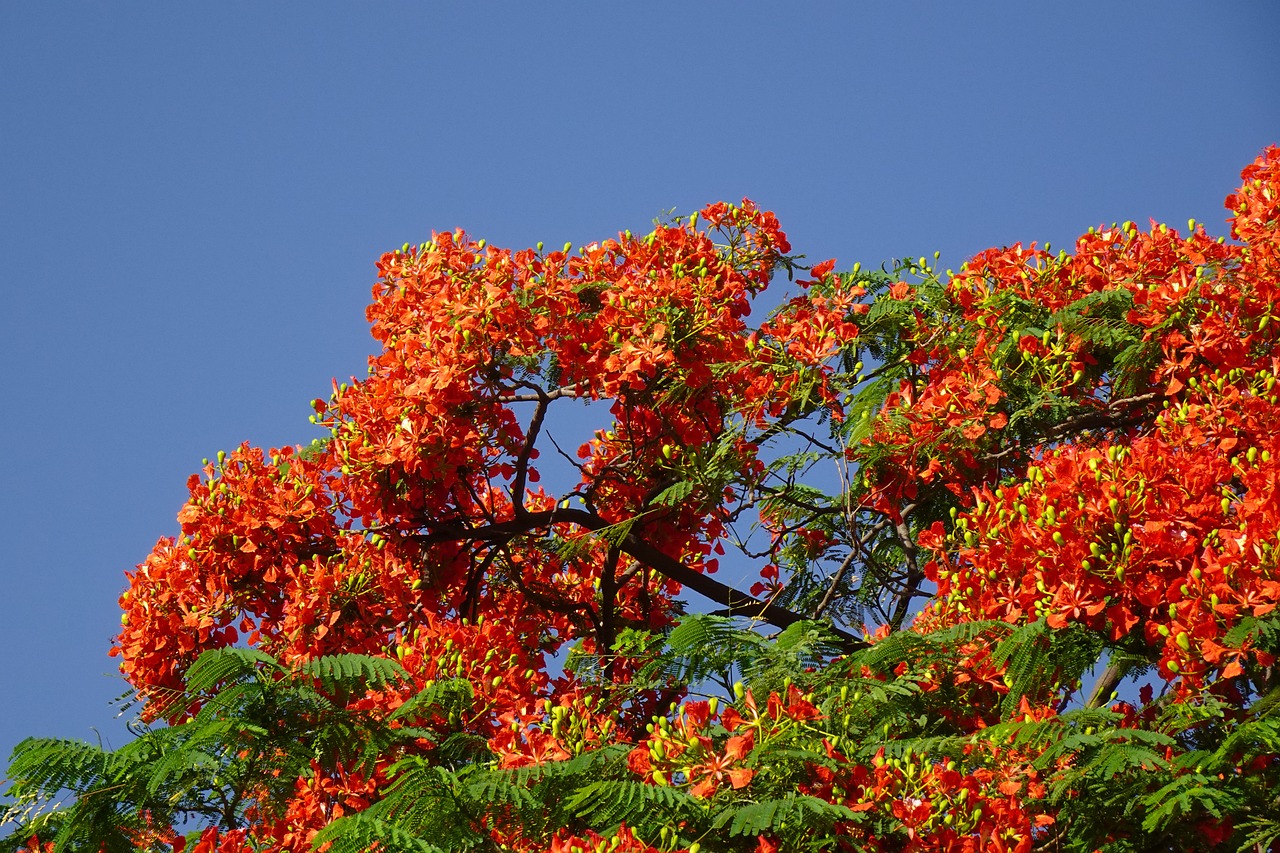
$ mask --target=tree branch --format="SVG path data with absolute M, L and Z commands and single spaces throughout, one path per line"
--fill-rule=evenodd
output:
M 612 682 L 615 668 L 615 660 L 611 654 L 616 636 L 615 612 L 616 594 L 619 587 L 616 574 L 621 552 L 615 547 L 610 547 L 601 571 L 600 582 L 601 601 L 599 606 L 600 612 L 599 629 L 597 633 L 597 652 L 606 662 L 603 672 L 606 678 Z
M 647 565 L 654 570 L 724 607 L 730 615 L 761 619 L 781 629 L 805 620 L 804 616 L 777 605 L 762 601 L 690 568 L 631 532 L 616 546 L 618 550 Z M 615 526 L 598 515 L 584 510 L 568 508 L 526 513 L 517 519 L 475 527 L 442 529 L 414 537 L 423 545 L 470 540 L 509 540 L 558 523 L 571 524 L 594 532 Z M 865 647 L 866 641 L 840 629 L 832 628 L 848 652 Z
M 1110 700 L 1111 694 L 1127 673 L 1130 666 L 1125 663 L 1119 663 L 1112 661 L 1105 669 L 1095 684 L 1084 707 L 1092 709 L 1098 708 Z
M 1086 411 L 1067 418 L 1047 431 L 1039 443 L 1046 444 L 1088 430 L 1103 428 L 1112 429 L 1138 425 L 1145 420 L 1145 412 L 1138 411 L 1138 407 L 1156 398 L 1156 392 L 1150 392 L 1145 394 L 1109 401 L 1104 408 Z M 1011 445 L 1003 450 L 986 454 L 980 457 L 985 460 L 995 460 L 1020 450 L 1028 450 L 1031 446 Z
M 548 402 L 560 398 L 577 398 L 582 396 L 577 385 L 560 387 L 548 392 L 538 388 L 535 394 L 519 394 L 514 392 L 497 397 L 497 401 L 501 403 L 526 402 Z
M 512 487 L 512 502 L 517 518 L 526 512 L 524 500 L 528 468 L 536 440 L 542 426 L 549 404 L 553 398 L 539 387 L 537 393 L 537 404 L 534 412 L 516 463 L 516 475 Z
M 830 604 L 834 598 L 837 589 L 843 580 L 844 576 L 852 565 L 856 558 L 858 553 L 857 549 L 851 548 L 849 553 L 835 573 L 822 599 L 813 611 L 812 618 L 818 619 Z
M 904 554 L 907 570 L 904 586 L 898 596 L 890 623 L 895 631 L 900 629 L 905 620 L 912 600 L 918 592 L 920 583 L 924 581 L 924 574 L 919 570 L 916 557 L 917 548 L 905 520 L 895 523 L 894 529 Z

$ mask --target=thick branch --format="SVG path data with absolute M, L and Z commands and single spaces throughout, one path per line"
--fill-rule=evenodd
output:
M 1087 701 L 1085 707 L 1090 708 L 1097 708 L 1108 702 L 1117 685 L 1122 681 L 1130 667 L 1125 663 L 1111 662 L 1106 668 L 1095 684 Z
M 839 587 L 845 575 L 857 557 L 858 552 L 857 548 L 851 548 L 849 553 L 834 575 L 823 597 L 812 613 L 814 619 L 820 618 L 822 614 L 832 602 Z
M 605 677 L 612 681 L 615 667 L 613 658 L 611 654 L 616 637 L 615 608 L 618 585 L 616 574 L 621 552 L 616 548 L 610 546 L 600 578 L 601 599 L 600 604 L 600 625 L 597 634 L 597 652 L 607 660 L 604 669 Z
M 525 513 L 525 490 L 529 464 L 536 441 L 552 398 L 540 389 L 538 389 L 538 400 L 516 464 L 516 474 L 512 489 L 512 501 L 517 517 Z
M 560 398 L 577 398 L 582 396 L 577 385 L 560 387 L 548 392 L 538 388 L 536 393 L 525 394 L 511 393 L 499 396 L 497 400 L 501 403 L 528 402 L 548 402 Z
M 721 605 L 732 615 L 761 619 L 780 628 L 805 620 L 804 616 L 774 604 L 762 601 L 688 567 L 631 532 L 616 546 L 618 550 L 645 564 L 661 574 Z M 614 526 L 599 516 L 583 509 L 558 509 L 528 513 L 515 520 L 478 527 L 443 529 L 416 537 L 422 545 L 469 540 L 509 540 L 556 523 L 567 523 L 592 531 L 599 531 Z M 832 628 L 849 651 L 866 646 L 865 641 L 844 631 Z
M 905 521 L 895 523 L 895 531 L 903 551 L 907 569 L 905 584 L 897 599 L 894 612 L 890 623 L 895 631 L 900 629 L 907 616 L 911 601 L 915 597 L 924 578 L 924 574 L 919 570 L 917 560 L 917 548 Z
M 481 582 L 485 574 L 492 565 L 500 552 L 500 548 L 492 548 L 477 565 L 473 555 L 464 592 L 464 597 L 459 611 L 464 617 L 474 620 L 479 603 Z
M 1050 428 L 1042 440 L 1044 444 L 1095 429 L 1120 429 L 1139 425 L 1150 417 L 1143 405 L 1157 398 L 1155 391 L 1144 394 L 1110 401 L 1105 408 L 1082 412 L 1067 418 Z M 986 454 L 982 458 L 988 460 L 994 460 L 1021 450 L 1027 450 L 1027 446 L 1011 445 L 1003 450 Z

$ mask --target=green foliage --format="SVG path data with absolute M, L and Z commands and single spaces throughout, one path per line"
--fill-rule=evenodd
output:
M 967 623 L 929 634 L 900 632 L 832 663 L 837 649 L 822 623 L 798 623 L 770 639 L 725 617 L 689 616 L 667 634 L 652 665 L 666 677 L 702 683 L 740 678 L 758 695 L 796 688 L 811 696 L 822 716 L 758 742 L 747 763 L 757 773 L 749 790 L 722 786 L 707 798 L 693 797 L 686 784 L 657 785 L 630 772 L 627 744 L 599 746 L 571 759 L 512 769 L 499 769 L 481 740 L 434 728 L 429 723 L 469 709 L 475 697 L 464 679 L 427 683 L 384 720 L 353 710 L 343 702 L 405 682 L 403 670 L 388 660 L 349 655 L 318 659 L 291 670 L 267 656 L 236 649 L 205 653 L 191 680 L 206 692 L 179 706 L 191 712 L 184 721 L 151 729 L 114 753 L 76 741 L 31 739 L 20 744 L 11 761 L 12 803 L 5 817 L 20 827 L 3 842 L 12 851 L 33 833 L 54 841 L 59 850 L 133 850 L 129 834 L 150 820 L 231 828 L 242 825 L 247 807 L 267 804 L 269 779 L 290 780 L 329 768 L 385 766 L 387 784 L 369 808 L 334 821 L 315 839 L 341 853 L 363 851 L 376 840 L 402 851 L 497 850 L 488 827 L 518 828 L 529 836 L 625 826 L 650 843 L 680 847 L 699 841 L 706 850 L 749 851 L 762 833 L 789 849 L 817 849 L 849 824 L 892 833 L 892 822 L 882 810 L 856 811 L 795 790 L 816 768 L 839 766 L 819 744 L 823 738 L 859 761 L 978 763 L 990 748 L 1025 752 L 1046 780 L 1043 805 L 1057 814 L 1062 850 L 1138 851 L 1155 838 L 1170 848 L 1194 844 L 1194 824 L 1205 815 L 1244 814 L 1243 836 L 1267 846 L 1280 835 L 1265 777 L 1238 775 L 1241 764 L 1280 751 L 1280 689 L 1258 698 L 1247 717 L 1228 726 L 1226 703 L 1169 703 L 1155 725 L 1135 728 L 1124 710 L 1079 707 L 1038 721 L 1019 717 L 1019 701 L 1046 695 L 1045 673 L 1077 679 L 1097 656 L 1096 640 L 1036 622 L 1016 627 L 997 622 Z M 1010 689 L 987 725 L 972 734 L 957 728 L 950 717 L 953 685 L 936 679 L 974 642 L 987 643 L 1007 674 Z M 437 744 L 429 753 L 402 749 L 424 736 Z
M 342 696 L 350 695 L 354 689 L 360 692 L 398 686 L 410 682 L 410 676 L 399 663 L 390 659 L 350 653 L 320 657 L 309 661 L 299 668 L 299 674 L 313 676 L 317 681 L 321 690 L 327 693 Z
M 566 807 L 573 815 L 594 826 L 610 826 L 622 823 L 643 827 L 653 824 L 674 826 L 694 816 L 700 811 L 697 801 L 686 792 L 676 788 L 652 785 L 632 779 L 622 780 L 605 780 L 589 783 L 576 790 L 567 800 Z
M 4 822 L 16 827 L 0 849 L 16 849 L 32 834 L 54 842 L 58 851 L 104 848 L 109 851 L 133 849 L 132 834 L 152 826 L 189 825 L 237 828 L 250 807 L 270 809 L 299 777 L 310 775 L 312 767 L 370 769 L 401 742 L 423 734 L 420 730 L 392 725 L 345 706 L 345 699 L 407 681 L 403 669 L 387 659 L 349 654 L 316 659 L 292 671 L 261 651 L 228 648 L 206 651 L 189 670 L 189 691 L 162 706 L 176 721 L 169 726 L 143 726 L 141 737 L 112 752 L 78 740 L 28 739 L 17 745 L 9 764 L 10 791 Z M 445 689 L 429 689 L 412 698 L 413 709 L 433 708 Z
M 816 797 L 792 794 L 782 798 L 752 802 L 722 811 L 713 824 L 716 829 L 728 828 L 729 837 L 756 836 L 766 832 L 775 834 L 790 827 L 803 827 L 813 835 L 837 835 L 837 823 L 844 821 L 862 821 L 862 816 L 846 807 L 830 803 Z

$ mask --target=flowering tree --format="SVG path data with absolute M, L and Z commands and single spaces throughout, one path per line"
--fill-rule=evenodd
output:
M 837 274 L 832 261 L 801 268 L 775 218 L 746 202 L 572 250 L 501 250 L 457 232 L 383 255 L 368 317 L 381 348 L 363 378 L 314 403 L 323 436 L 308 448 L 234 449 L 191 477 L 178 538 L 164 538 L 130 576 L 115 653 L 140 706 L 139 739 L 115 753 L 69 741 L 27 740 L 14 754 L 10 846 L 213 851 L 363 849 L 563 851 L 984 850 L 1268 850 L 1280 839 L 1280 682 L 1273 668 L 1280 645 L 1280 388 L 1280 148 L 1246 168 L 1242 187 L 1227 199 L 1233 240 L 1129 223 L 1086 233 L 1070 253 L 1020 246 L 983 252 L 953 274 L 921 260 Z M 752 305 L 781 273 L 800 273 L 799 291 L 757 324 Z M 724 567 L 760 573 L 748 591 L 714 577 Z M 64 788 L 78 794 L 71 806 L 51 805 Z

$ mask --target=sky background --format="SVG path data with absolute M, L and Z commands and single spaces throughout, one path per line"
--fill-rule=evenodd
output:
M 220 449 L 310 442 L 309 402 L 339 380 L 362 374 L 373 346 L 363 314 L 381 252 L 456 226 L 509 248 L 604 239 L 626 228 L 644 232 L 657 214 L 749 197 L 777 213 L 797 252 L 849 266 L 941 251 L 944 269 L 987 247 L 1034 241 L 1066 246 L 1091 225 L 1154 218 L 1183 228 L 1190 216 L 1225 234 L 1222 200 L 1264 145 L 1280 142 L 1280 2 L 1212 2 L 753 2 L 483 3 L 381 2 L 61 3 L 0 3 L 0 350 L 5 378 L 0 429 L 0 516 L 8 533 L 0 558 L 0 648 L 4 654 L 0 759 L 25 735 L 127 739 L 107 702 L 125 689 L 108 654 L 125 576 L 161 535 L 175 535 L 187 477 Z

